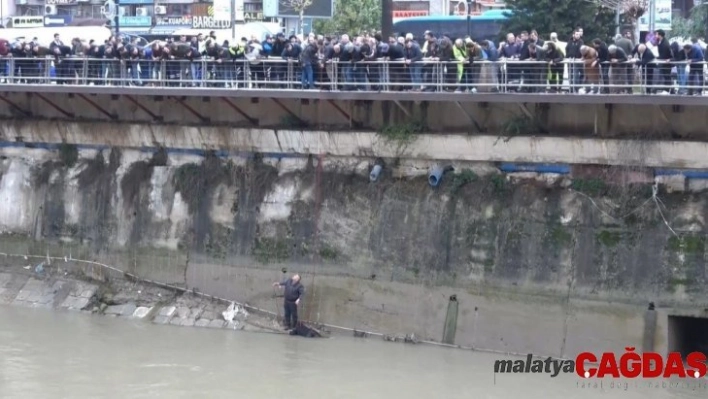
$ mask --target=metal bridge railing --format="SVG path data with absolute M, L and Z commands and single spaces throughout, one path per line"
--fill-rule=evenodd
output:
M 9 58 L 0 58 L 0 83 L 43 85 L 54 84 L 171 87 L 206 87 L 218 89 L 304 89 L 378 91 L 401 91 L 514 93 L 518 92 L 594 94 L 659 94 L 668 93 L 702 95 L 705 89 L 705 62 L 667 62 L 657 61 L 643 64 L 633 60 L 615 63 L 595 63 L 588 61 L 567 59 L 559 62 L 514 60 L 461 62 L 429 59 L 415 62 L 403 60 L 378 60 L 357 62 L 329 61 L 315 61 L 311 66 L 304 66 L 295 60 L 277 58 L 226 60 L 201 59 L 197 60 L 125 60 L 72 57 L 60 59 L 50 58 Z

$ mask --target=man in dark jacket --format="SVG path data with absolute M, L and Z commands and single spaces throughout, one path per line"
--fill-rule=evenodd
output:
M 271 51 L 271 55 L 275 57 L 282 57 L 286 46 L 289 43 L 282 32 L 279 32 L 273 41 Z M 277 63 L 272 64 L 271 71 L 271 79 L 277 82 L 285 82 L 287 79 L 287 64 L 283 63 L 279 63 L 275 62 Z M 285 87 L 284 85 L 278 84 L 277 87 Z
M 292 275 L 292 277 L 281 282 L 272 283 L 274 287 L 284 287 L 284 319 L 285 329 L 288 330 L 298 327 L 298 306 L 304 298 L 305 288 L 300 282 L 301 278 L 298 274 Z
M 522 91 L 529 92 L 541 92 L 546 90 L 548 71 L 548 66 L 546 62 L 546 57 L 545 50 L 541 47 L 537 45 L 535 41 L 531 40 L 521 49 L 520 58 L 521 61 L 526 61 L 523 66 L 524 70 L 524 85 L 529 85 L 529 87 L 524 87 Z
M 305 43 L 300 55 L 301 78 L 302 88 L 306 90 L 315 88 L 314 79 L 314 71 L 313 66 L 317 60 L 317 47 L 313 40 Z
M 660 29 L 655 32 L 658 42 L 658 55 L 657 60 L 666 62 L 660 64 L 659 69 L 659 80 L 656 85 L 659 86 L 661 91 L 668 91 L 672 86 L 671 72 L 672 66 L 670 62 L 673 57 L 671 48 L 664 31 Z
M 583 82 L 584 68 L 581 59 L 583 58 L 580 52 L 580 48 L 585 44 L 581 38 L 582 34 L 579 30 L 575 30 L 571 39 L 566 45 L 565 52 L 565 57 L 570 60 L 568 67 L 569 69 L 570 90 L 573 94 L 580 88 Z
M 392 85 L 391 89 L 395 91 L 399 91 L 403 88 L 398 84 L 405 84 L 410 83 L 410 74 L 408 74 L 405 65 L 401 62 L 405 57 L 405 50 L 403 45 L 398 42 L 396 36 L 390 36 L 389 40 L 388 57 L 391 62 L 389 68 L 389 80 Z

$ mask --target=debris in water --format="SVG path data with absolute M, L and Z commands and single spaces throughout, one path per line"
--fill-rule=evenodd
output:
M 322 336 L 316 329 L 306 326 L 305 324 L 299 323 L 296 328 L 290 330 L 289 335 L 296 335 L 304 337 L 313 338 L 321 338 Z
M 238 315 L 243 317 L 244 319 L 248 317 L 248 312 L 233 301 L 229 306 L 226 311 L 222 312 L 223 319 L 229 322 L 233 322 L 235 317 Z
M 28 270 L 32 267 L 30 265 L 26 265 L 28 266 L 23 267 L 23 269 Z
M 44 272 L 44 262 L 40 263 L 35 267 L 35 272 L 38 274 L 40 274 Z
M 368 337 L 368 333 L 364 331 L 359 331 L 355 329 L 356 330 L 353 330 L 354 337 L 360 338 L 364 338 Z

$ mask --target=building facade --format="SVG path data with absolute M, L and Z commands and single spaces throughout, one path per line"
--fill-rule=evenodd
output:
M 140 34 L 163 34 L 179 29 L 225 29 L 231 27 L 231 21 L 224 21 L 216 20 L 213 16 L 213 2 L 206 2 L 191 0 L 120 0 L 119 19 L 120 29 L 125 32 Z M 14 7 L 7 12 L 4 23 L 9 24 L 9 16 L 15 16 L 29 18 L 25 21 L 18 20 L 24 28 L 36 22 L 30 17 L 49 16 L 55 19 L 63 18 L 69 23 L 81 19 L 106 19 L 103 13 L 106 0 L 0 0 L 0 16 L 3 16 L 2 8 Z M 258 21 L 273 22 L 268 18 L 263 17 L 263 0 L 237 0 L 237 9 L 243 9 L 243 15 L 237 14 L 237 22 L 254 22 Z
M 399 19 L 419 16 L 436 15 L 466 15 L 468 8 L 471 15 L 479 14 L 487 10 L 507 8 L 504 0 L 472 0 L 469 5 L 466 1 L 454 0 L 430 0 L 426 1 L 418 0 L 395 0 L 393 3 L 393 17 L 394 21 Z

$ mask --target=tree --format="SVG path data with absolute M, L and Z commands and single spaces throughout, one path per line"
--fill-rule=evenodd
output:
M 296 12 L 298 16 L 298 33 L 304 36 L 304 18 L 305 10 L 313 4 L 313 0 L 281 0 L 280 4 L 288 9 L 292 10 Z
M 380 0 L 335 0 L 335 10 L 333 18 L 325 20 L 318 20 L 314 22 L 315 32 L 323 34 L 343 34 L 341 33 L 356 34 L 365 31 L 371 32 L 381 30 L 381 14 L 382 12 Z
M 542 38 L 547 38 L 551 32 L 556 32 L 560 40 L 569 40 L 575 27 L 581 27 L 584 32 L 584 42 L 597 38 L 604 40 L 613 37 L 616 29 L 615 16 L 615 11 L 594 3 L 583 0 L 509 0 L 505 3 L 512 12 L 504 23 L 502 33 L 511 32 L 517 34 L 524 30 L 528 31 L 535 29 Z
M 674 16 L 672 19 L 672 24 L 671 37 L 681 37 L 687 39 L 692 37 L 701 38 L 706 38 L 708 35 L 707 29 L 708 25 L 708 5 L 695 6 L 691 11 L 688 18 L 683 18 Z

